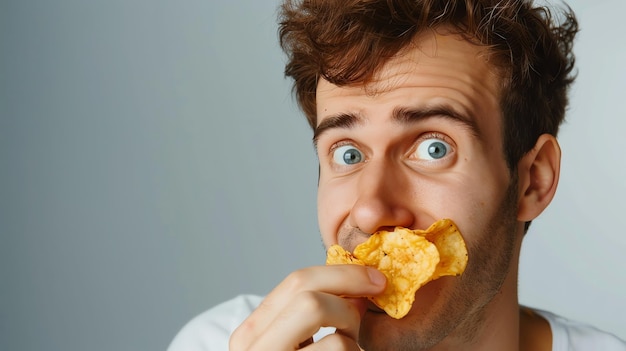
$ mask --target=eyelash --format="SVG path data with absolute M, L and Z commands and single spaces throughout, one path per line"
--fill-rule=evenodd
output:
M 356 143 L 350 140 L 341 140 L 331 145 L 330 149 L 328 154 L 332 156 L 335 150 L 343 146 L 347 145 L 351 145 L 356 146 L 354 147 L 360 150 L 361 150 Z
M 446 135 L 442 133 L 431 131 L 433 132 L 428 132 L 424 134 L 419 135 L 415 142 L 417 143 L 418 142 L 422 140 L 431 139 L 435 138 L 436 139 L 440 139 L 451 145 L 454 145 L 450 138 Z

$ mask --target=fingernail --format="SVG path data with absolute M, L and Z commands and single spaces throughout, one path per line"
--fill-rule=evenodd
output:
M 376 269 L 375 268 L 367 267 L 368 273 L 370 280 L 373 284 L 381 286 L 385 285 L 386 281 L 386 278 L 383 273 Z

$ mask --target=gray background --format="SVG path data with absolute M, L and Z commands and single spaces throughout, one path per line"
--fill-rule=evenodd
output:
M 293 269 L 323 262 L 324 254 L 317 230 L 315 199 L 317 167 L 309 129 L 290 95 L 290 83 L 282 75 L 284 59 L 276 43 L 276 1 L 239 0 L 235 1 L 27 1 L 0 1 L 0 350 L 164 350 L 177 331 L 194 315 L 239 293 L 265 293 Z M 571 112 L 560 138 L 564 152 L 561 183 L 553 206 L 533 225 L 523 250 L 520 290 L 522 302 L 590 322 L 626 338 L 625 230 L 626 166 L 623 155 L 626 120 L 626 49 L 624 45 L 626 3 L 620 0 L 588 2 L 581 0 L 569 2 L 579 15 L 583 30 L 578 41 L 579 80 L 573 91 Z

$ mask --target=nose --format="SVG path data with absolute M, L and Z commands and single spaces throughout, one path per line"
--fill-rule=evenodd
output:
M 358 228 L 363 232 L 371 234 L 379 230 L 388 230 L 398 226 L 410 227 L 416 221 L 410 206 L 411 201 L 409 184 L 406 173 L 383 160 L 376 161 L 372 160 L 360 172 L 357 189 L 357 198 L 350 212 L 350 225 Z

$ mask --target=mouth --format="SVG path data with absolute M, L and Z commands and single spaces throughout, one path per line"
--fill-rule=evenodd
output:
M 382 309 L 369 300 L 367 306 L 367 311 L 370 312 L 378 314 L 385 314 L 386 312 Z

